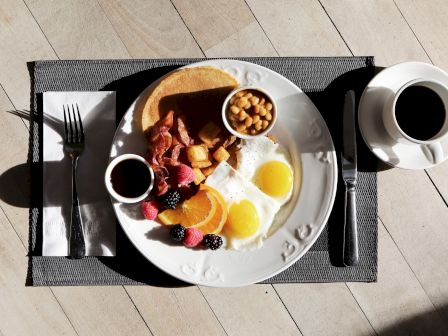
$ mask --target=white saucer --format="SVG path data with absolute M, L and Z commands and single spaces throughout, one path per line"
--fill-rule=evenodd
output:
M 392 166 L 407 169 L 424 169 L 436 166 L 425 154 L 424 150 L 418 145 L 407 145 L 398 143 L 390 137 L 383 125 L 382 118 L 382 113 L 383 105 L 391 95 L 395 93 L 401 86 L 407 82 L 417 78 L 424 78 L 436 80 L 448 86 L 448 74 L 439 68 L 429 64 L 421 62 L 407 62 L 392 66 L 383 70 L 373 78 L 367 86 L 362 95 L 360 100 L 358 112 L 358 119 L 360 130 L 365 142 L 371 150 L 379 159 Z M 444 160 L 448 158 L 448 136 L 441 142 L 445 155 Z

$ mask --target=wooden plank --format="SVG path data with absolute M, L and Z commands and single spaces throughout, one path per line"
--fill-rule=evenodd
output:
M 106 16 L 97 2 L 88 0 L 70 0 L 66 1 L 48 0 L 44 1 L 32 0 L 25 0 L 34 17 L 50 43 L 61 59 L 122 58 L 130 58 L 125 46 L 116 33 Z
M 446 19 L 448 12 L 448 2 L 437 0 L 431 2 L 418 0 L 412 1 L 400 1 L 396 1 L 397 6 L 406 19 L 422 46 L 431 59 L 434 65 L 441 67 L 443 70 L 448 71 L 448 37 L 446 33 L 448 27 L 448 23 Z M 445 163 L 427 171 L 428 173 L 447 203 L 448 201 L 448 175 L 446 174 L 448 163 Z
M 199 287 L 203 293 L 218 319 L 219 319 L 227 334 L 232 335 L 301 335 L 299 330 L 289 315 L 278 296 L 271 285 L 265 285 L 260 284 L 237 288 L 219 288 Z
M 116 334 L 129 335 L 147 335 L 152 333 L 142 319 L 137 310 L 121 286 L 103 286 L 81 287 L 70 286 L 72 287 L 52 287 L 53 291 L 60 302 L 65 312 L 72 322 L 79 335 L 103 335 L 107 336 Z
M 0 324 L 1 332 L 6 335 L 31 335 L 35 334 L 37 330 L 44 331 L 44 335 L 77 335 L 49 288 L 28 288 L 24 286 L 27 269 L 27 259 L 25 249 L 2 210 L 0 210 L 0 263 L 1 267 L 0 278 Z
M 448 71 L 448 36 L 447 32 L 448 26 L 447 18 L 448 14 L 448 3 L 443 0 L 431 0 L 433 1 L 417 0 L 409 1 L 397 0 L 395 2 L 403 15 L 434 64 Z
M 8 111 L 12 112 L 14 108 L 4 92 L 0 87 L 0 151 L 5 159 L 0 161 L 0 206 L 8 218 L 14 223 L 21 223 L 21 225 L 14 225 L 14 228 L 22 242 L 24 246 L 28 246 L 28 242 L 29 202 L 30 193 L 29 172 L 29 168 L 26 163 L 28 154 L 28 131 L 21 119 Z
M 379 253 L 378 257 L 380 274 L 377 283 L 347 283 L 350 289 L 378 334 L 399 334 L 426 335 L 430 329 L 432 335 L 443 335 L 443 331 L 448 327 L 444 322 L 441 316 L 435 311 L 432 303 L 429 299 L 421 285 L 414 275 L 413 272 L 388 234 L 384 226 L 380 222 L 379 229 Z
M 137 58 L 163 58 L 184 57 L 187 55 L 190 57 L 203 57 L 203 54 L 193 37 L 184 24 L 173 5 L 169 1 L 161 0 L 154 0 L 148 1 L 142 0 L 134 1 L 130 0 L 120 1 L 98 0 L 101 6 L 132 57 Z
M 220 1 L 206 0 L 195 0 L 191 1 L 173 0 L 172 2 L 183 19 L 185 23 L 203 50 L 209 49 L 238 32 L 256 20 L 243 0 Z M 252 36 L 252 38 L 258 38 L 258 36 Z
M 251 55 L 255 46 L 260 50 L 267 50 L 270 55 L 274 50 L 268 47 L 266 38 L 260 28 L 252 24 L 256 21 L 243 1 L 218 2 L 210 1 L 188 1 L 173 1 L 175 6 L 202 49 L 206 51 L 207 56 Z M 252 286 L 250 290 L 244 289 L 220 289 L 200 288 L 227 334 L 277 334 L 281 333 L 292 334 L 300 333 L 275 293 L 270 286 Z M 260 40 L 253 42 L 247 43 L 249 39 Z M 261 302 L 266 308 L 260 310 Z M 225 49 L 227 54 L 219 54 Z M 178 288 L 175 295 L 179 295 Z
M 344 0 L 340 1 L 336 0 L 321 0 L 323 6 L 354 55 L 375 55 L 375 64 L 383 66 L 388 66 L 397 63 L 412 60 L 428 61 L 428 58 L 416 38 L 392 0 L 388 1 L 380 1 L 362 0 L 356 1 Z
M 167 288 L 151 287 L 127 286 L 126 289 L 142 315 L 152 332 L 157 335 L 174 335 L 178 334 L 187 335 L 225 335 L 225 332 L 205 300 L 202 294 L 196 286 L 181 288 Z
M 39 27 L 23 2 L 14 0 L 3 0 L 1 4 L 0 15 L 0 43 L 1 47 L 0 58 L 0 83 L 17 109 L 29 109 L 30 103 L 30 81 L 28 72 L 26 62 L 38 59 L 54 59 L 56 56 L 50 45 L 47 42 Z
M 74 290 L 70 287 L 55 288 L 55 293 L 62 305 L 67 307 L 67 312 L 73 320 L 73 323 L 77 325 L 80 333 L 91 334 L 98 334 L 100 330 L 104 331 L 106 334 L 118 330 L 125 333 L 138 331 L 143 334 L 147 333 L 147 328 L 145 327 L 142 319 L 136 312 L 132 303 L 122 288 L 118 287 L 110 290 L 105 288 L 100 291 L 90 288 L 81 287 Z M 70 58 L 76 58 L 80 56 L 77 49 L 72 49 L 56 40 L 55 47 L 58 53 Z M 42 27 L 46 30 L 45 21 L 51 22 L 51 15 L 61 14 L 53 8 L 52 11 L 42 11 L 39 7 L 35 15 L 43 20 Z M 97 321 L 97 315 L 102 314 L 106 306 L 113 305 L 117 306 L 108 317 Z M 26 220 L 22 220 L 18 225 L 23 233 L 23 241 L 27 243 L 27 228 L 28 218 L 26 214 Z M 88 58 L 98 58 L 97 52 L 97 48 L 92 48 L 88 50 L 83 50 L 83 57 Z M 218 321 L 208 319 L 207 324 L 211 330 L 214 326 L 218 330 L 222 330 Z M 88 309 L 79 309 L 86 301 L 89 307 Z M 72 38 L 80 42 L 81 36 L 77 35 Z M 191 304 L 185 301 L 185 307 L 180 307 L 187 309 Z M 210 310 L 206 303 L 202 308 Z M 10 138 L 17 141 L 17 135 Z M 78 24 L 76 20 L 71 23 L 71 25 Z M 93 34 L 87 30 L 83 34 Z M 160 316 L 160 321 L 164 320 L 165 316 Z M 22 126 L 22 131 L 26 132 L 26 128 Z M 26 140 L 19 144 L 27 144 Z M 15 216 L 14 218 L 19 223 L 19 219 Z M 54 31 L 50 31 L 49 34 L 54 34 Z M 26 154 L 26 149 L 21 152 Z M 30 7 L 35 9 L 32 3 Z M 41 15 L 49 15 L 42 18 Z M 11 135 L 6 132 L 5 136 Z M 69 14 L 67 11 L 63 16 Z M 112 55 L 109 57 L 114 57 L 117 55 Z M 18 151 L 22 148 L 16 148 Z M 94 39 L 93 35 L 90 39 Z M 118 306 L 116 302 L 120 303 Z
M 68 308 L 72 315 L 73 323 L 77 325 L 82 333 L 89 334 L 99 334 L 98 327 L 111 333 L 117 330 L 122 330 L 134 333 L 148 334 L 148 330 L 142 319 L 134 307 L 131 301 L 122 287 L 117 287 L 113 290 L 105 289 L 101 291 L 83 287 L 77 288 L 76 292 L 71 288 L 58 287 L 56 297 L 62 306 Z M 7 11 L 12 15 L 7 23 L 14 22 L 9 27 L 11 31 L 7 34 L 3 34 L 3 28 L 0 34 L 2 39 L 6 39 L 10 42 L 15 41 L 10 50 L 26 50 L 31 46 L 29 57 L 44 58 L 56 58 L 56 55 L 51 48 L 26 7 L 19 7 L 16 2 L 8 5 L 16 12 Z M 17 164 L 26 162 L 26 157 L 28 141 L 25 135 L 27 131 L 23 124 L 12 121 L 13 115 L 6 114 L 1 116 L 2 122 L 2 127 L 9 127 L 3 136 L 11 135 L 10 141 L 14 141 L 14 146 L 5 149 L 12 154 L 21 150 L 22 154 Z M 15 229 L 20 235 L 25 246 L 27 246 L 28 218 L 27 209 L 9 208 L 3 204 Z M 28 74 L 15 75 L 1 81 L 8 90 L 16 85 L 23 85 L 25 89 L 19 90 L 19 94 L 11 96 L 19 104 L 25 100 L 29 105 L 29 79 Z M 96 53 L 99 48 L 98 42 L 91 42 L 89 48 L 80 50 L 69 48 L 63 51 L 68 55 L 72 52 L 76 55 L 70 57 L 86 56 L 88 52 Z M 32 51 L 33 43 L 26 44 L 28 35 L 42 36 L 39 46 L 48 53 L 41 56 L 34 56 L 39 54 Z M 11 62 L 16 69 L 20 66 L 13 63 L 17 60 L 22 67 L 27 59 L 22 56 Z M 24 271 L 20 280 L 14 281 L 23 287 L 26 271 Z M 112 308 L 112 314 L 104 314 L 105 310 L 109 311 L 117 302 L 121 302 L 117 308 Z M 27 267 L 25 258 L 16 267 Z M 56 34 L 58 25 L 63 25 L 63 21 L 57 23 L 52 30 Z M 89 17 L 93 20 L 98 19 L 98 12 Z M 119 55 L 106 48 L 113 58 Z M 63 37 L 68 41 L 69 32 L 64 31 Z M 25 19 L 20 24 L 16 23 L 17 17 Z M 75 34 L 71 37 L 82 39 L 81 34 Z M 103 29 L 98 29 L 101 34 L 109 33 Z M 85 24 L 71 20 L 71 24 Z M 108 41 L 100 38 L 100 43 L 108 43 Z M 14 160 L 7 160 L 8 164 L 15 164 Z M 6 186 L 10 186 L 13 181 L 6 181 Z M 2 144 L 2 148 L 9 143 L 5 140 Z M 84 302 L 90 303 L 88 308 L 84 307 Z M 33 25 L 37 30 L 32 31 L 29 27 Z M 82 31 L 83 26 L 77 26 L 78 30 Z M 44 20 L 52 21 L 47 15 Z M 6 71 L 15 72 L 6 67 Z M 53 11 L 53 15 L 61 14 Z M 1 66 L 7 66 L 3 61 Z M 13 110 L 11 105 L 7 110 Z M 21 35 L 25 36 L 22 42 Z M 64 14 L 69 16 L 69 11 Z M 121 55 L 127 57 L 127 53 Z M 97 317 L 106 315 L 100 319 Z M 97 7 L 101 14 L 101 9 Z M 97 58 L 102 56 L 97 54 Z
M 444 199 L 445 203 L 448 203 L 448 178 L 447 174 L 448 168 L 448 161 L 445 162 L 435 167 L 428 170 L 427 171 L 431 179 L 434 183 L 441 195 Z
M 28 214 L 27 203 L 18 207 L 14 204 L 28 202 L 26 187 L 27 183 L 21 183 L 28 176 L 26 168 L 20 165 L 26 162 L 27 150 L 27 130 L 20 118 L 7 112 L 13 108 L 4 91 L 0 87 L 0 150 L 5 160 L 0 160 L 0 263 L 1 267 L 0 278 L 0 329 L 4 335 L 31 335 L 37 330 L 45 330 L 45 334 L 52 335 L 75 335 L 76 333 L 62 309 L 49 288 L 28 288 L 24 286 L 27 270 L 27 260 L 26 253 L 28 242 Z M 11 221 L 23 221 L 24 225 L 12 227 Z
M 439 309 L 446 299 L 446 279 L 448 265 L 444 261 L 448 254 L 443 242 L 448 236 L 448 228 L 444 223 L 448 218 L 446 208 L 424 172 L 409 171 L 392 169 L 380 173 L 378 183 L 380 208 L 379 214 L 390 235 L 401 252 L 432 303 Z M 356 54 L 373 53 L 385 67 L 393 63 L 413 59 L 428 61 L 424 51 L 392 1 L 382 1 L 338 2 L 330 0 L 324 0 L 322 3 L 351 50 Z M 378 282 L 378 292 L 384 292 L 383 302 L 391 301 L 387 293 L 396 297 L 409 297 L 411 303 L 412 295 L 400 287 L 400 280 L 393 278 L 390 282 Z M 374 307 L 368 297 L 367 291 L 354 293 L 364 312 Z M 389 314 L 388 319 L 399 318 L 397 314 Z M 416 310 L 414 314 L 421 313 L 426 309 L 422 305 L 420 311 Z M 388 287 L 395 283 L 393 290 Z M 349 4 L 351 11 L 346 10 Z
M 422 285 L 426 293 L 437 308 L 444 308 L 448 299 L 448 265 L 447 261 L 448 253 L 448 246 L 446 242 L 448 238 L 448 209 L 442 199 L 432 185 L 424 171 L 411 171 L 394 169 L 382 172 L 379 176 L 379 182 L 381 186 L 381 200 L 379 210 L 379 214 L 386 227 Z M 448 321 L 448 311 L 444 310 L 445 317 Z
M 320 284 L 308 284 L 304 285 L 290 284 L 278 284 L 273 286 L 279 294 L 292 317 L 299 326 L 304 335 L 374 335 L 375 333 L 347 287 L 344 283 L 324 283 Z
M 277 56 L 277 53 L 257 22 L 253 22 L 243 28 L 234 34 L 228 37 L 221 42 L 204 51 L 207 57 L 240 57 L 249 56 L 256 57 Z
M 28 210 L 25 205 L 21 207 L 14 203 L 8 205 L 8 201 L 25 202 L 29 199 L 24 190 L 21 194 L 18 189 L 22 187 L 26 189 L 27 183 L 23 183 L 28 175 L 28 171 L 25 167 L 27 151 L 27 129 L 18 117 L 3 111 L 0 117 L 0 149 L 10 160 L 0 162 L 1 179 L 0 177 L 1 197 L 0 206 L 14 225 L 14 229 L 20 237 L 14 240 L 8 235 L 5 239 L 14 243 L 16 248 L 14 258 L 5 252 L 5 257 L 9 256 L 9 259 L 1 260 L 2 270 L 6 277 L 3 282 L 6 289 L 15 289 L 0 296 L 5 298 L 5 304 L 9 304 L 13 301 L 20 306 L 20 301 L 27 304 L 30 300 L 32 309 L 40 308 L 43 314 L 53 314 L 57 315 L 51 305 L 51 301 L 55 302 L 62 315 L 64 314 L 50 290 L 46 289 L 49 298 L 45 298 L 43 293 L 37 296 L 46 309 L 41 309 L 40 303 L 32 292 L 36 289 L 39 294 L 43 289 L 24 288 L 24 284 L 26 276 L 27 258 L 25 257 L 28 244 Z M 107 326 L 135 332 L 140 330 L 143 335 L 148 331 L 142 319 L 135 310 L 132 303 L 121 286 L 110 290 L 105 287 L 103 292 L 87 287 L 79 287 L 76 291 L 71 287 L 61 287 L 54 290 L 57 300 L 64 307 L 64 311 L 70 310 L 79 311 L 79 314 L 74 313 L 70 320 L 80 328 L 75 327 L 78 332 L 85 332 L 85 334 L 98 334 L 97 329 L 102 326 L 103 330 L 114 331 Z M 0 91 L 0 111 L 13 109 L 11 105 L 3 91 Z M 4 310 L 11 309 L 12 313 L 18 309 L 16 318 L 25 318 L 24 314 L 31 314 L 25 307 L 21 308 L 14 305 L 10 307 L 4 306 Z M 49 319 L 50 323 L 44 330 L 50 333 L 52 327 L 52 319 Z M 12 324 L 15 330 L 21 330 L 17 325 L 20 319 Z M 22 327 L 27 328 L 36 323 L 33 319 L 30 325 L 26 324 Z M 100 319 L 96 315 L 107 315 Z M 103 314 L 104 309 L 111 313 Z M 121 302 L 112 306 L 112 302 Z M 40 326 L 44 327 L 45 320 Z M 9 316 L 11 312 L 5 315 L 1 316 Z M 125 318 L 119 319 L 124 314 Z M 21 254 L 24 258 L 18 258 Z M 9 268 L 15 271 L 9 272 Z M 29 334 L 33 334 L 31 328 Z M 10 228 L 10 232 L 15 232 Z M 0 257 L 4 254 L 0 252 Z M 84 305 L 85 301 L 89 305 Z
M 280 56 L 336 56 L 349 55 L 349 51 L 330 20 L 317 1 L 284 1 L 280 6 L 278 2 L 266 0 L 248 0 L 247 2 L 255 16 L 278 52 Z

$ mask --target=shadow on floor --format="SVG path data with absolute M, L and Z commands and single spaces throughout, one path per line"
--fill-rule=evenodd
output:
M 386 327 L 384 329 L 376 330 L 378 335 L 383 336 L 408 335 L 417 336 L 419 335 L 424 336 L 444 336 L 448 335 L 448 302 L 447 304 L 439 308 L 407 318 L 400 322 Z M 401 311 L 391 311 L 390 315 L 397 315 L 405 313 L 404 309 Z

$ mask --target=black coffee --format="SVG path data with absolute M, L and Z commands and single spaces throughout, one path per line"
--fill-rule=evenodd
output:
M 133 159 L 129 159 L 120 162 L 114 167 L 111 173 L 111 181 L 113 189 L 121 196 L 129 198 L 135 198 L 145 193 L 149 186 L 151 181 L 151 176 L 147 166 L 143 162 Z
M 428 140 L 435 136 L 441 129 L 445 123 L 446 113 L 444 105 L 442 100 L 437 93 L 427 87 L 415 85 L 404 89 L 396 101 L 395 112 L 396 120 L 402 131 L 412 138 L 423 141 Z

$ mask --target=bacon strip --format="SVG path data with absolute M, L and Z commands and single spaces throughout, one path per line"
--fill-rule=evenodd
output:
M 179 157 L 181 151 L 185 146 L 183 144 L 179 143 L 173 146 L 172 145 L 171 154 L 171 159 L 175 160 L 177 161 Z
M 164 117 L 154 124 L 149 134 L 148 141 L 149 145 L 146 159 L 150 164 L 155 174 L 155 192 L 157 196 L 162 195 L 168 191 L 171 182 L 169 179 L 169 167 L 179 165 L 179 161 L 182 149 L 194 143 L 194 140 L 189 135 L 185 123 L 182 118 L 174 116 L 175 111 L 169 111 Z
M 163 166 L 156 164 L 158 165 L 151 165 L 155 175 L 155 179 L 156 195 L 158 196 L 162 195 L 167 192 L 169 187 L 167 182 L 165 181 L 168 177 L 168 170 L 164 167 Z
M 169 111 L 165 117 L 161 119 L 152 127 L 149 138 L 149 146 L 150 162 L 157 165 L 167 150 L 171 147 L 172 141 L 172 137 L 169 131 L 173 124 L 173 119 L 174 111 Z
M 183 145 L 188 146 L 191 144 L 191 140 L 188 134 L 187 129 L 183 120 L 179 117 L 177 119 L 177 125 L 178 139 Z

